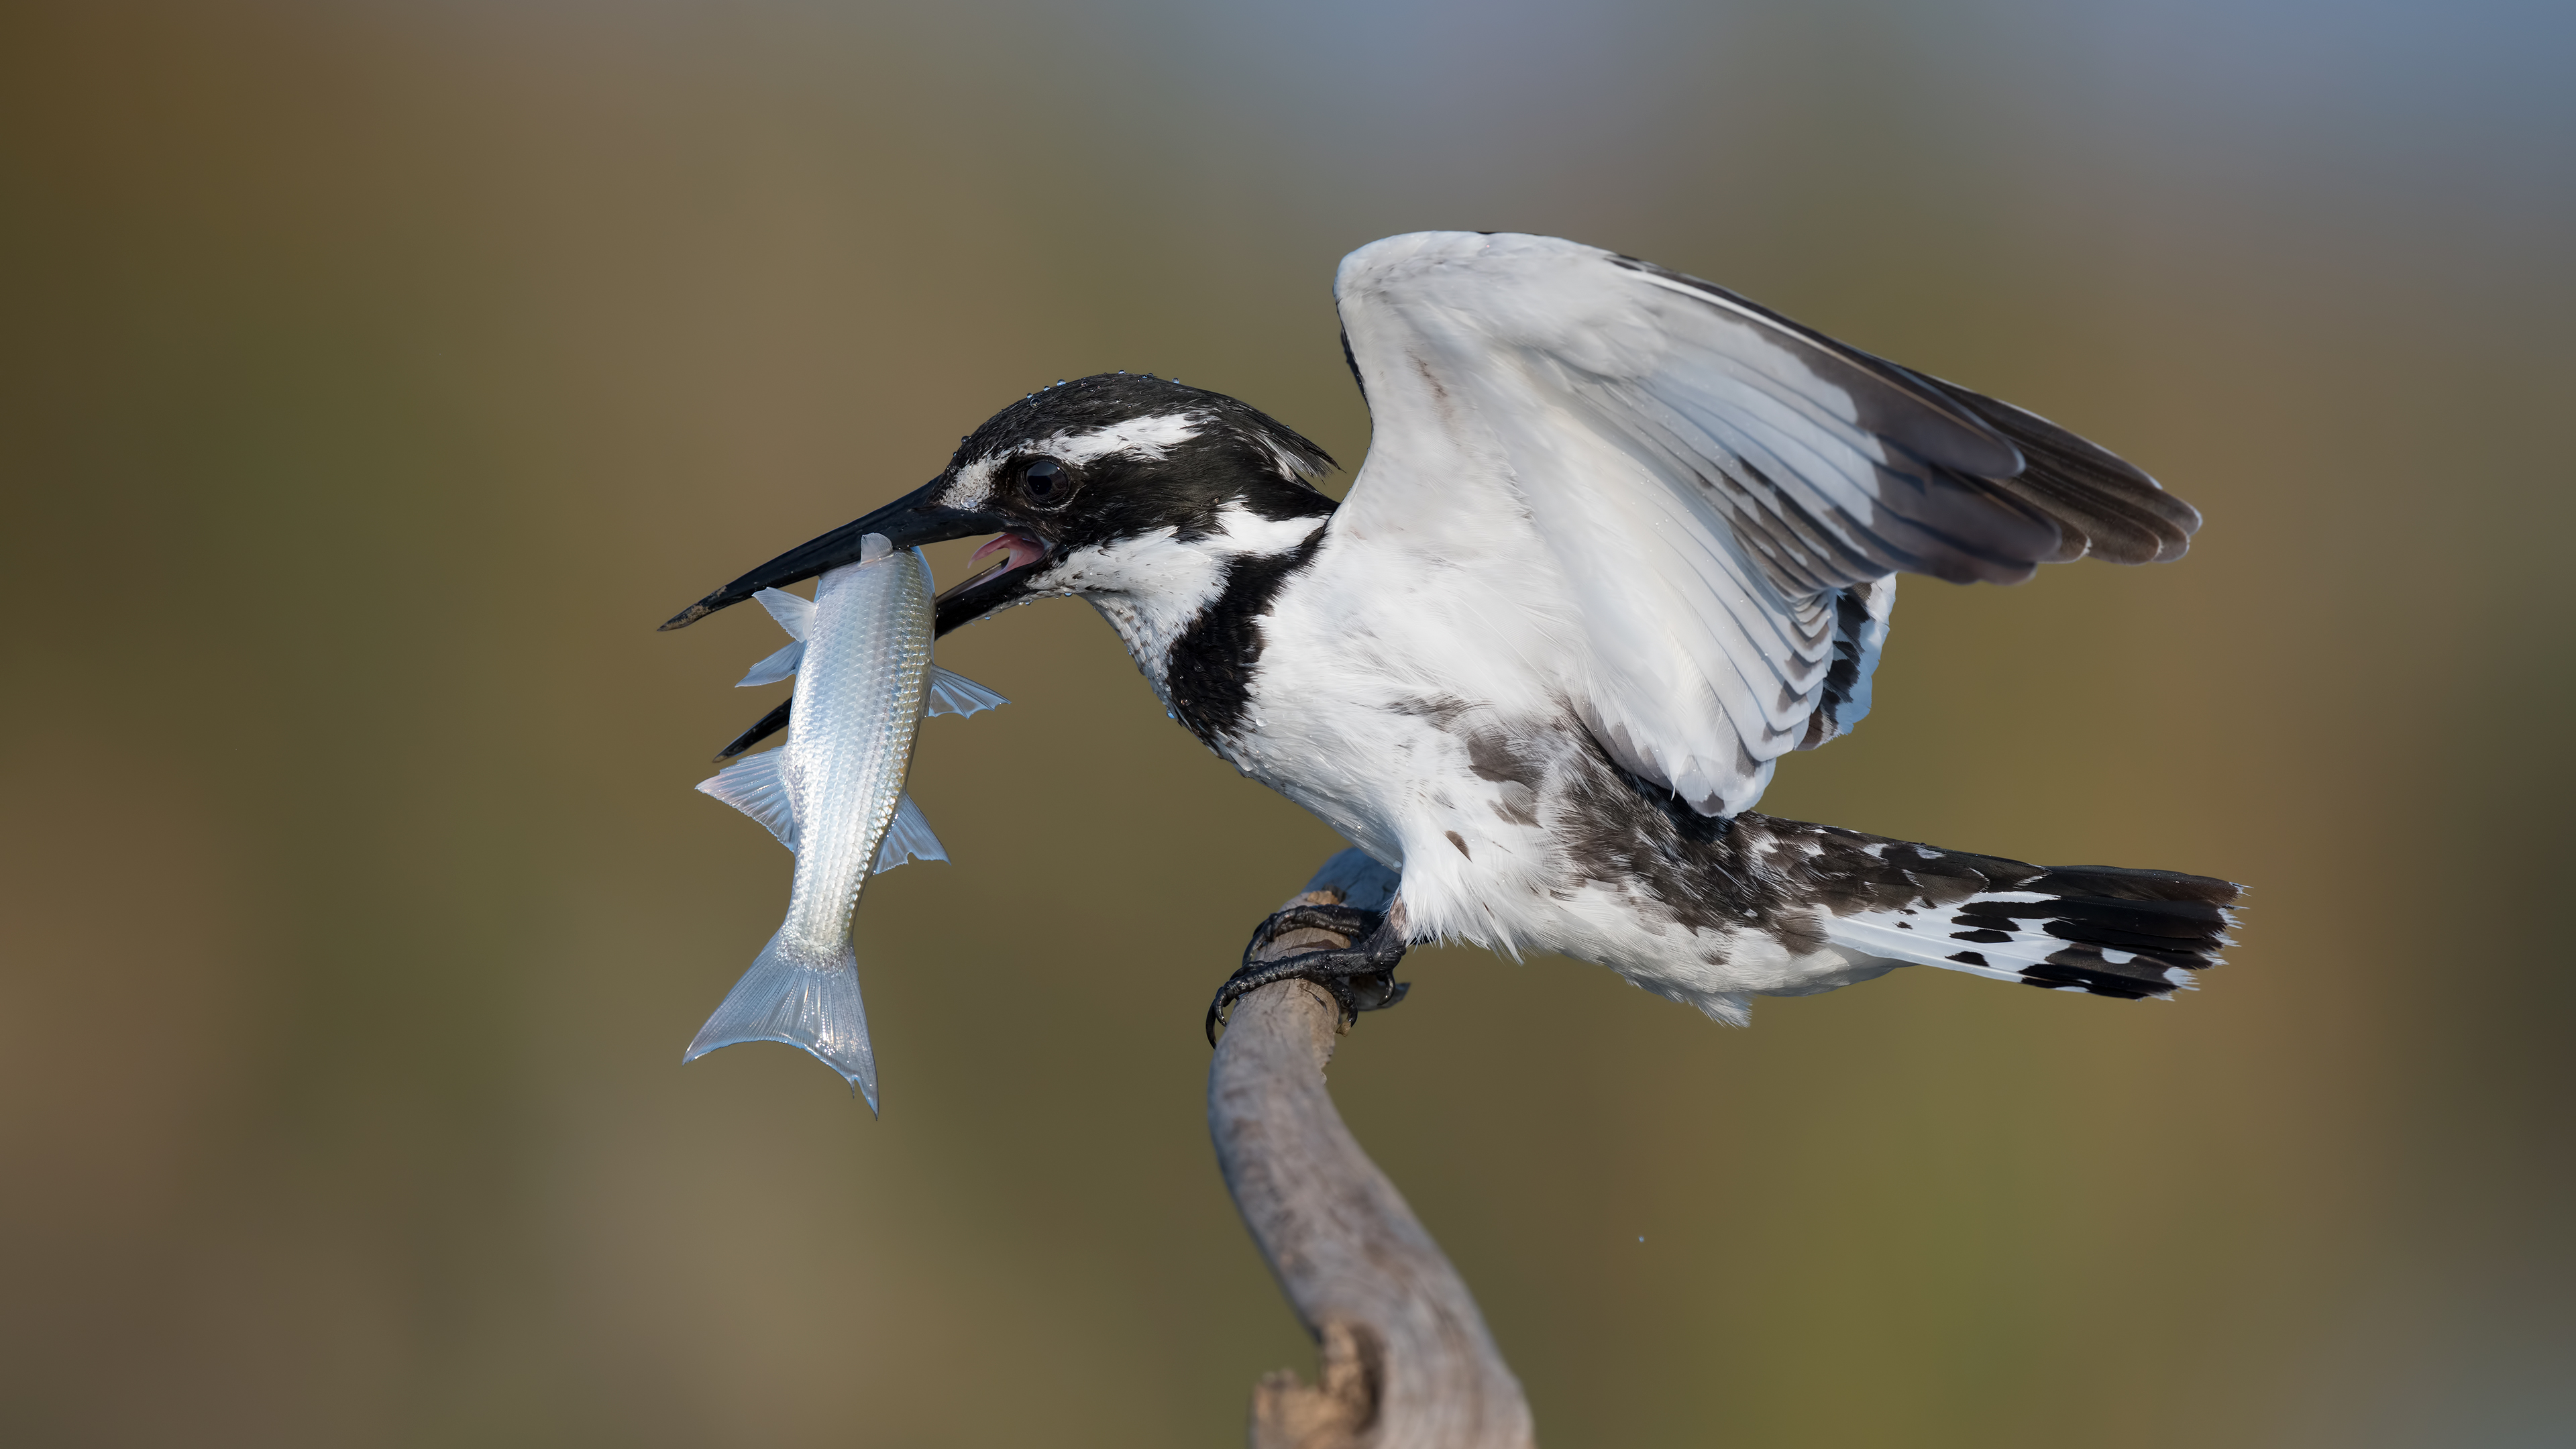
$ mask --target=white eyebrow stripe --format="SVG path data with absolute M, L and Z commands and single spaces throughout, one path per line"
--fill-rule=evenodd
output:
M 1077 466 L 1122 453 L 1160 461 L 1172 447 L 1197 438 L 1214 416 L 1202 408 L 1175 413 L 1128 419 L 1086 432 L 1061 430 L 1042 439 L 1025 439 L 1005 451 L 963 466 L 941 500 L 944 506 L 960 509 L 981 508 L 992 496 L 995 477 L 1004 466 L 1021 457 L 1047 456 Z
M 1019 451 L 1053 457 L 1077 465 L 1120 453 L 1135 453 L 1158 461 L 1173 447 L 1197 437 L 1211 416 L 1201 409 L 1176 413 L 1128 419 L 1085 433 L 1061 431 L 1036 444 L 1024 444 Z

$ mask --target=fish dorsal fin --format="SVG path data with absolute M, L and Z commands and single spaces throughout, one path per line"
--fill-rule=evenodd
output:
M 890 537 L 877 533 L 862 535 L 860 563 L 872 563 L 889 556 L 894 549 Z
M 800 638 L 760 661 L 738 682 L 736 687 L 750 687 L 774 683 L 792 677 L 799 671 L 806 644 Z
M 779 625 L 793 638 L 800 641 L 805 640 L 816 605 L 811 601 L 780 589 L 764 588 L 754 596 Z
M 742 759 L 694 788 L 734 807 L 761 823 L 792 851 L 796 849 L 798 832 L 781 768 L 784 750 L 773 750 Z
M 933 666 L 925 693 L 925 716 L 949 714 L 968 716 L 980 710 L 995 708 L 1009 702 L 1006 698 L 984 686 L 955 673 Z
M 947 861 L 944 848 L 932 831 L 916 802 L 907 792 L 900 799 L 895 816 L 883 840 L 873 868 L 876 874 L 888 871 L 913 859 Z

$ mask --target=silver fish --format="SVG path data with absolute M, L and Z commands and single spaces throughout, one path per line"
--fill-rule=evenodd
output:
M 926 714 L 969 714 L 1007 702 L 990 690 L 932 665 L 933 603 L 929 566 L 917 549 L 897 552 L 883 535 L 866 536 L 860 561 L 821 574 L 813 602 L 775 588 L 756 597 L 795 641 L 752 668 L 743 687 L 797 678 L 785 745 L 739 761 L 696 787 L 759 820 L 798 856 L 786 920 L 690 1044 L 684 1062 L 733 1043 L 773 1041 L 801 1047 L 838 1071 L 877 1110 L 876 1072 L 858 980 L 851 926 L 866 877 L 915 859 L 946 860 L 943 849 L 904 787 L 918 728 Z

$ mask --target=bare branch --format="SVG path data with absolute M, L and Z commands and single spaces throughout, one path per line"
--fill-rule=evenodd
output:
M 1254 1391 L 1251 1431 L 1253 1449 L 1528 1449 L 1534 1442 L 1530 1412 L 1462 1280 L 1384 1174 L 1366 1157 L 1337 1114 L 1323 1079 L 1339 1033 L 1340 1010 L 1320 988 L 1291 980 L 1267 986 L 1238 1002 L 1210 1069 L 1209 1117 L 1221 1168 L 1240 1211 L 1301 1321 L 1319 1343 L 1319 1377 L 1310 1388 L 1285 1369 L 1265 1377 Z M 1332 858 L 1296 900 L 1396 909 L 1393 875 L 1354 849 Z M 1272 955 L 1348 943 L 1318 930 L 1283 933 Z

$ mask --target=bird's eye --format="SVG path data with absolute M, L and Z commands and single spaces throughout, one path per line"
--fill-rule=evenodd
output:
M 1022 475 L 1023 487 L 1032 502 L 1043 505 L 1061 501 L 1070 491 L 1070 477 L 1061 464 L 1051 459 L 1040 459 L 1027 466 Z

